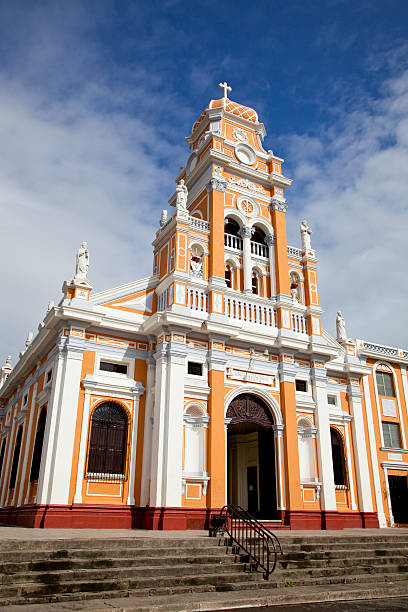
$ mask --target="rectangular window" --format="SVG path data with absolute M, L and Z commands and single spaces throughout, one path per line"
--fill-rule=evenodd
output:
M 332 395 L 328 395 L 327 398 L 328 404 L 334 406 L 338 405 L 337 404 L 337 401 L 336 396 Z
M 23 398 L 23 406 L 26 406 L 27 404 L 28 398 L 28 394 L 26 393 Z
M 391 397 L 395 397 L 395 394 L 393 382 L 393 378 L 392 374 L 386 372 L 378 371 L 376 373 L 376 379 L 377 383 L 378 393 L 381 396 Z
M 400 431 L 398 423 L 384 422 L 382 424 L 383 431 L 384 445 L 387 448 L 396 448 L 400 449 L 401 447 Z
M 188 374 L 196 376 L 202 376 L 203 372 L 203 363 L 191 362 L 189 360 L 188 365 Z
M 104 361 L 100 361 L 100 364 L 99 369 L 102 371 L 119 374 L 124 374 L 126 375 L 128 371 L 128 366 L 127 364 L 119 363 Z
M 295 384 L 296 391 L 305 392 L 307 392 L 307 382 L 304 380 L 297 380 L 296 379 Z
M 52 370 L 49 370 L 46 375 L 46 384 L 50 383 L 52 379 Z

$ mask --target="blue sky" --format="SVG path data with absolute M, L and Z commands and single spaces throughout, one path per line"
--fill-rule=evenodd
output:
M 408 206 L 408 3 L 404 0 L 286 2 L 178 1 L 157 2 L 95 1 L 45 2 L 0 1 L 0 147 L 0 199 L 3 287 L 1 303 L 0 360 L 12 352 L 14 361 L 29 329 L 36 329 L 49 299 L 59 300 L 61 281 L 72 276 L 75 251 L 82 240 L 88 240 L 92 258 L 89 276 L 97 291 L 148 275 L 151 270 L 151 241 L 160 213 L 174 189 L 174 179 L 188 152 L 184 139 L 195 120 L 211 98 L 219 97 L 218 82 L 227 80 L 233 88 L 230 98 L 256 109 L 267 130 L 265 146 L 286 159 L 285 171 L 295 182 L 287 194 L 289 209 L 287 215 L 289 243 L 299 244 L 299 221 L 306 217 L 313 230 L 313 244 L 318 253 L 321 296 L 327 330 L 333 333 L 335 311 L 342 308 L 350 335 L 399 346 L 408 346 L 406 317 L 407 291 L 405 259 Z

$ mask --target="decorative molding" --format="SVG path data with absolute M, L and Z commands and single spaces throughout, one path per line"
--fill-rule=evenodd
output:
M 271 416 L 268 412 L 266 405 L 261 399 L 254 395 L 248 393 L 244 393 L 232 400 L 227 410 L 227 418 L 231 418 L 231 424 L 237 424 L 249 422 L 256 424 L 265 429 L 271 429 L 274 424 Z
M 255 184 L 247 179 L 238 179 L 234 177 L 230 177 L 227 181 L 233 185 L 237 185 L 244 188 L 257 193 L 264 194 L 266 194 L 265 193 L 264 189 L 260 186 L 255 185 Z
M 288 205 L 286 202 L 276 198 L 272 198 L 271 206 L 272 210 L 277 210 L 285 213 L 287 210 Z
M 217 178 L 218 177 L 212 177 L 206 187 L 208 193 L 212 190 L 220 191 L 221 192 L 225 192 L 227 187 L 227 184 L 225 180 Z

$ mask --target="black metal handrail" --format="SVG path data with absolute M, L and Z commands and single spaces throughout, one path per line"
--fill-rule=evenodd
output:
M 264 570 L 264 576 L 267 581 L 270 575 L 276 568 L 278 554 L 282 554 L 282 548 L 279 540 L 275 534 L 273 533 L 241 507 L 230 504 L 223 507 L 219 516 L 225 516 L 224 528 L 233 543 L 234 541 L 256 564 Z

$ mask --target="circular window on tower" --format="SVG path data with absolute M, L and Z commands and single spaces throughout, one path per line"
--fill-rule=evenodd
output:
M 249 145 L 242 142 L 238 142 L 235 147 L 235 154 L 239 161 L 247 165 L 253 165 L 256 160 L 256 154 L 254 149 Z

